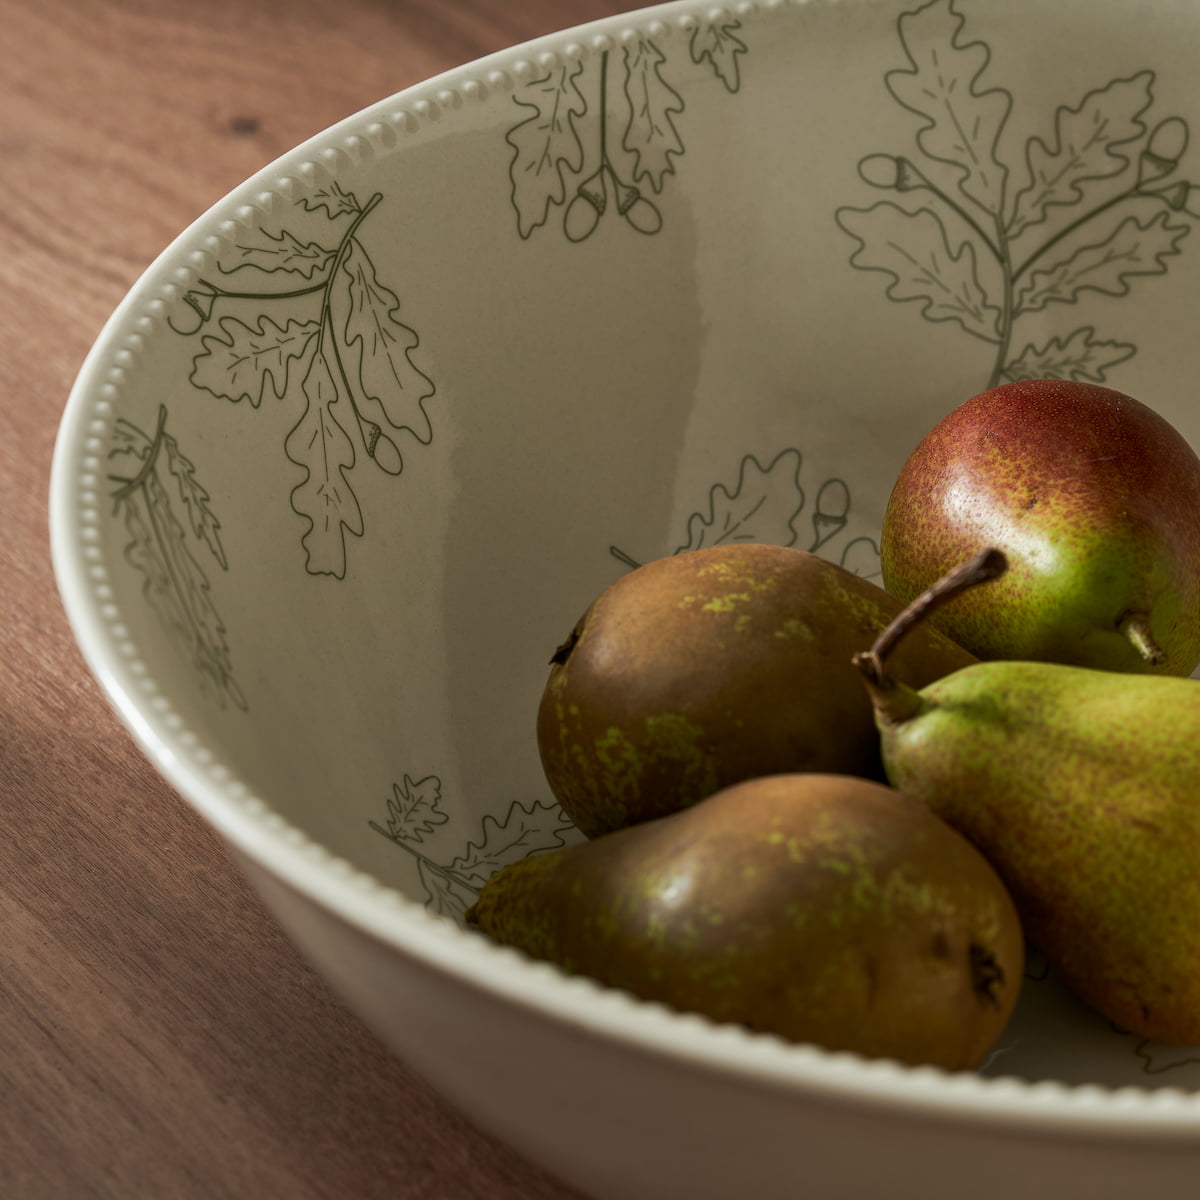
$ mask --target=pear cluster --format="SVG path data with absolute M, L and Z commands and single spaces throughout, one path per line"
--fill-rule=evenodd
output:
M 502 867 L 483 888 L 467 922 L 496 940 L 639 997 L 797 1042 L 957 1071 L 983 1064 L 1009 1021 L 1020 992 L 1027 937 L 1085 1003 L 1127 1031 L 1169 1042 L 1200 1044 L 1200 696 L 1190 675 L 1200 660 L 1200 461 L 1169 423 L 1130 397 L 1090 385 L 1036 379 L 990 390 L 954 410 L 917 446 L 894 486 L 881 533 L 882 588 L 798 548 L 738 543 L 678 554 L 634 570 L 598 595 L 554 655 L 537 716 L 537 740 L 549 787 L 587 840 Z

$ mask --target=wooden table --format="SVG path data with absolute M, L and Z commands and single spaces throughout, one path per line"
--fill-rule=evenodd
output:
M 58 599 L 49 559 L 47 497 L 50 456 L 63 404 L 89 344 L 129 286 L 176 233 L 256 169 L 329 124 L 438 71 L 537 35 L 633 7 L 608 0 L 0 0 L 0 539 L 3 573 L 0 615 L 0 1196 L 8 1200 L 282 1200 L 383 1198 L 563 1200 L 573 1194 L 475 1129 L 384 1049 L 302 962 L 237 874 L 216 838 L 153 771 L 113 716 L 74 645 Z

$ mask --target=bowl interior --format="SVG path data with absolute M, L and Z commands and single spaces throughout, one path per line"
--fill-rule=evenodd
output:
M 161 766 L 187 762 L 229 806 L 254 807 L 280 836 L 303 837 L 438 914 L 456 919 L 496 866 L 577 837 L 548 794 L 537 758 L 532 722 L 549 657 L 593 595 L 635 562 L 736 538 L 798 545 L 875 576 L 878 526 L 894 475 L 919 437 L 951 407 L 1000 379 L 1051 374 L 1106 383 L 1141 397 L 1200 445 L 1200 414 L 1186 385 L 1200 365 L 1190 317 L 1200 290 L 1200 257 L 1188 237 L 1200 213 L 1186 133 L 1200 121 L 1189 53 L 1197 18 L 1181 4 L 1131 26 L 1119 5 L 913 2 L 665 6 L 502 53 L 375 106 L 280 160 L 205 216 L 162 256 L 114 317 L 85 367 L 65 418 L 56 469 L 55 549 L 68 606 L 94 668 Z M 1200 1087 L 1200 1049 L 1159 1046 L 1117 1031 L 1085 1012 L 1035 962 L 1020 1011 L 987 1073 L 1118 1085 Z

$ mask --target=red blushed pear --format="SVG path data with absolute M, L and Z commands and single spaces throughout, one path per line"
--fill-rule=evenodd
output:
M 1118 391 L 1078 382 L 1042 379 L 1007 384 L 982 393 L 955 409 L 922 440 L 903 468 L 888 503 L 881 539 L 882 577 L 887 591 L 907 603 L 983 545 L 1002 548 L 1010 566 L 1005 576 L 989 588 L 974 590 L 930 620 L 935 627 L 980 658 L 1055 662 L 1120 671 L 1187 676 L 1200 661 L 1200 459 L 1178 431 L 1146 405 Z

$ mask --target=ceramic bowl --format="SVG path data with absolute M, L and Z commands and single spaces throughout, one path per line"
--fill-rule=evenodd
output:
M 292 938 L 372 1028 L 478 1123 L 599 1200 L 771 1198 L 1193 1195 L 1200 1164 L 1200 1051 L 1125 1035 L 1077 1004 L 1035 961 L 1012 1026 L 982 1071 L 951 1075 L 822 1052 L 681 1015 L 530 962 L 461 928 L 461 914 L 497 866 L 575 838 L 540 775 L 533 721 L 550 654 L 594 594 L 637 561 L 740 538 L 801 546 L 874 577 L 881 513 L 897 470 L 918 438 L 950 408 L 1001 379 L 1053 375 L 1105 383 L 1139 396 L 1200 444 L 1197 238 L 1200 107 L 1193 71 L 1200 12 L 1179 0 L 1130 6 L 1098 0 L 854 0 L 713 5 L 687 0 L 553 35 L 447 73 L 346 120 L 263 169 L 185 231 L 148 270 L 107 324 L 81 371 L 63 420 L 52 476 L 53 551 L 64 602 L 91 669 L 157 769 L 220 833 Z

